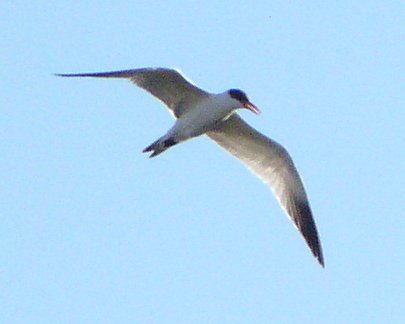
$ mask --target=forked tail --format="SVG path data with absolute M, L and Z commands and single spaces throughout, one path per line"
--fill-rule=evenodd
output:
M 154 142 L 143 150 L 143 153 L 149 152 L 153 151 L 153 152 L 149 157 L 151 158 L 156 156 L 162 153 L 169 148 L 177 144 L 178 142 L 173 138 L 167 138 L 163 137 Z

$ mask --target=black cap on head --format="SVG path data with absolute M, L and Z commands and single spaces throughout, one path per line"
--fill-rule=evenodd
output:
M 246 94 L 242 91 L 238 89 L 230 89 L 228 92 L 230 96 L 231 97 L 240 102 L 243 103 L 249 102 L 249 100 Z

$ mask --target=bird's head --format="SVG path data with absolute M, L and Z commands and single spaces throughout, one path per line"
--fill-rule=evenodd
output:
M 254 104 L 250 102 L 246 94 L 242 91 L 238 89 L 231 89 L 227 91 L 227 92 L 230 98 L 234 101 L 237 108 L 245 108 L 251 111 L 256 114 L 260 114 L 260 111 Z

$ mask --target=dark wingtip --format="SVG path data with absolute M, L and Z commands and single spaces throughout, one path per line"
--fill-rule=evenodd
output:
M 62 74 L 56 73 L 55 76 L 64 77 L 83 77 L 104 78 L 132 78 L 135 70 L 123 70 L 121 71 L 101 72 L 80 73 Z
M 54 75 L 52 76 L 63 77 L 85 77 L 90 75 L 82 74 L 63 74 L 55 73 L 51 75 Z
M 315 256 L 319 263 L 322 268 L 325 268 L 325 265 L 322 253 L 321 251 L 320 255 L 316 256 L 315 254 Z
M 312 235 L 311 239 L 307 239 L 309 238 L 304 236 L 304 237 L 313 255 L 317 260 L 319 264 L 320 264 L 322 268 L 325 268 L 325 266 L 323 254 L 321 245 L 318 234 L 317 235 L 316 228 L 315 229 L 315 233 L 311 233 L 316 235 Z
M 322 249 L 320 240 L 315 223 L 313 218 L 311 209 L 307 200 L 298 199 L 294 203 L 294 208 L 290 211 L 295 224 L 306 242 L 310 250 L 323 269 L 325 266 Z
M 60 77 L 85 77 L 85 75 L 77 74 L 64 74 L 54 73 L 53 76 Z
M 322 268 L 325 268 L 325 266 L 323 254 L 321 245 L 319 237 L 315 226 L 315 233 L 312 233 L 311 237 L 304 237 L 314 257 L 315 257 Z
M 323 254 L 322 249 L 319 238 L 317 233 L 312 233 L 311 237 L 309 238 L 304 235 L 304 237 L 314 257 L 315 257 L 322 268 L 325 268 L 325 266 Z M 315 230 L 316 232 L 316 227 Z

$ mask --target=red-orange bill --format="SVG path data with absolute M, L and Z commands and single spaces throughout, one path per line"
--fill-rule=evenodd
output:
M 256 114 L 260 114 L 260 110 L 252 103 L 250 102 L 246 102 L 248 103 L 244 103 L 244 107 L 249 110 Z

